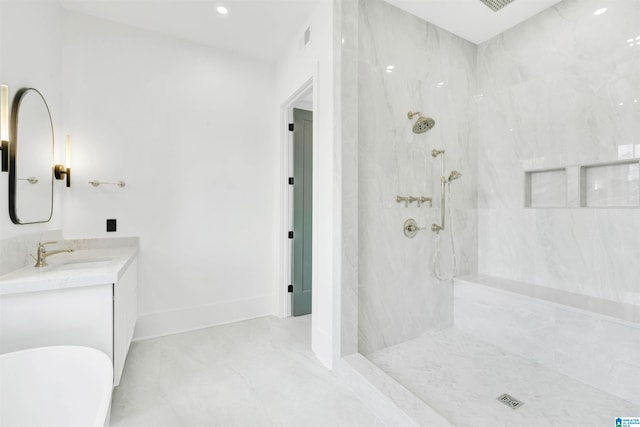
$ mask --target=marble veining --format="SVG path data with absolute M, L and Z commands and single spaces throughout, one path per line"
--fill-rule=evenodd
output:
M 574 380 L 453 328 L 428 332 L 417 338 L 367 355 L 375 364 L 457 426 L 543 426 L 566 425 L 601 426 L 612 425 L 614 417 L 640 413 L 640 406 Z M 515 396 L 526 404 L 517 410 L 512 410 L 495 399 L 505 393 Z
M 579 167 L 567 168 L 568 209 L 525 209 L 523 178 L 526 170 L 563 168 L 569 165 L 605 164 L 640 156 L 634 147 L 640 143 L 640 46 L 628 46 L 627 39 L 638 36 L 640 25 L 640 3 L 634 0 L 617 1 L 602 15 L 594 16 L 592 12 L 602 6 L 599 0 L 565 0 L 498 36 L 478 46 L 478 91 L 483 96 L 478 102 L 478 115 L 481 125 L 478 129 L 478 272 L 579 294 L 636 305 L 640 300 L 640 262 L 640 211 L 636 208 L 616 208 L 635 204 L 640 196 L 635 171 L 593 168 L 587 177 L 586 204 L 599 208 L 580 207 Z M 539 205 L 557 205 L 550 191 L 551 181 L 538 196 Z
M 457 237 L 460 272 L 476 271 L 477 222 L 476 213 L 476 142 L 473 137 L 476 125 L 475 94 L 476 46 L 380 0 L 359 0 L 358 91 L 358 311 L 358 351 L 365 353 L 415 337 L 427 329 L 444 327 L 452 323 L 452 290 L 449 284 L 438 281 L 432 271 L 435 235 L 429 230 L 420 231 L 414 239 L 406 239 L 401 226 L 407 218 L 414 218 L 422 228 L 439 221 L 440 160 L 431 158 L 431 149 L 446 149 L 447 172 L 455 168 L 464 175 L 451 186 L 453 225 Z M 407 118 L 408 111 L 419 111 L 436 121 L 436 127 L 418 136 L 411 131 L 413 122 Z M 408 207 L 396 202 L 396 195 L 416 195 L 433 197 L 433 206 L 412 204 Z M 451 267 L 448 227 L 442 234 L 443 254 L 440 270 L 448 271 Z
M 640 306 L 631 306 L 577 295 L 573 295 L 547 288 L 482 276 L 473 276 L 455 281 L 454 304 L 455 328 L 579 381 L 639 405 L 640 404 Z

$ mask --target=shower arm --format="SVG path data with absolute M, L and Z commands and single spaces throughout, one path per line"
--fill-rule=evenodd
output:
M 445 173 L 445 150 L 438 150 L 434 149 L 432 152 L 432 157 L 442 156 L 441 159 L 441 225 L 435 224 L 431 224 L 431 230 L 437 233 L 445 228 L 445 186 L 446 182 Z

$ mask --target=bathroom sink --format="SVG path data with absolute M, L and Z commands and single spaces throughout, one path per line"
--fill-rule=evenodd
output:
M 71 259 L 65 260 L 57 264 L 50 267 L 50 271 L 66 270 L 87 269 L 103 267 L 107 265 L 114 260 L 113 258 L 105 257 L 99 258 L 85 258 Z

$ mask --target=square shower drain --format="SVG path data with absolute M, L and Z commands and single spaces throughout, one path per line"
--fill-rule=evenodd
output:
M 524 403 L 505 393 L 497 398 L 497 400 L 508 406 L 513 409 L 517 409 L 524 404 Z

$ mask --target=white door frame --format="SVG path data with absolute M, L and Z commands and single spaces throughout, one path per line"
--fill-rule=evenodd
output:
M 291 295 L 286 288 L 291 282 L 291 261 L 292 241 L 287 235 L 293 226 L 292 204 L 293 198 L 293 187 L 288 184 L 288 178 L 293 175 L 293 133 L 288 130 L 289 123 L 293 123 L 293 108 L 300 107 L 309 94 L 313 96 L 312 107 L 314 121 L 317 114 L 317 103 L 316 88 L 312 76 L 281 105 L 281 147 L 280 188 L 281 192 L 280 223 L 280 254 L 281 264 L 278 276 L 278 289 L 276 293 L 278 299 L 277 312 L 279 317 L 291 317 Z M 315 142 L 312 151 L 314 169 L 313 180 L 315 181 L 317 150 Z M 317 127 L 314 122 L 313 128 L 313 140 L 317 142 Z M 315 264 L 316 254 L 314 249 L 312 256 L 312 264 Z M 314 193 L 314 212 L 316 207 Z M 315 283 L 315 277 L 312 277 L 312 282 Z M 312 302 L 315 296 L 312 292 Z

